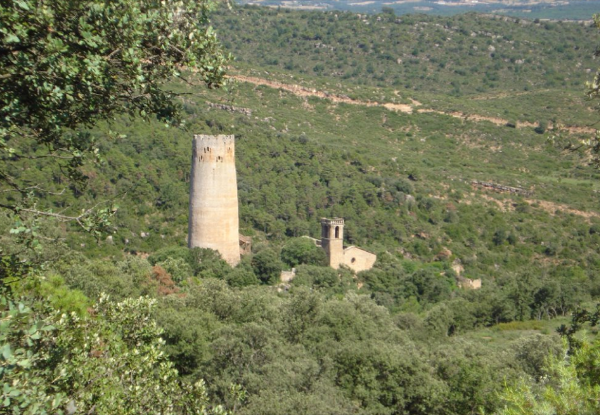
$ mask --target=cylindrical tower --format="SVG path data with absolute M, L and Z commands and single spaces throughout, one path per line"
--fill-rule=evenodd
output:
M 190 208 L 188 238 L 188 244 L 190 248 L 196 247 L 209 248 L 219 251 L 224 260 L 233 266 L 240 262 L 239 237 L 239 223 L 236 170 L 235 165 L 235 140 L 233 135 L 195 135 L 193 141 L 192 164 L 190 194 Z

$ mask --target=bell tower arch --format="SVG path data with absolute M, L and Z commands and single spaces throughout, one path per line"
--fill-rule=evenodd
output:
M 344 218 L 334 218 L 330 219 L 326 218 L 321 218 L 321 245 L 327 255 L 330 267 L 337 269 L 344 260 L 343 245 L 343 238 Z

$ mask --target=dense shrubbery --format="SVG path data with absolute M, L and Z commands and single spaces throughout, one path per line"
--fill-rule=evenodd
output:
M 503 381 L 522 375 L 540 373 L 544 354 L 559 347 L 556 337 L 525 337 L 512 343 L 503 351 L 484 350 L 481 346 L 457 335 L 475 325 L 475 318 L 468 314 L 486 301 L 457 298 L 433 307 L 422 316 L 401 312 L 395 316 L 371 299 L 368 291 L 358 290 L 349 272 L 308 265 L 298 266 L 297 287 L 279 293 L 271 287 L 258 286 L 239 289 L 213 278 L 189 278 L 179 285 L 177 293 L 162 295 L 159 287 L 149 285 L 152 267 L 145 259 L 132 258 L 112 264 L 113 275 L 131 289 L 122 291 L 123 296 L 137 296 L 140 288 L 159 300 L 154 316 L 164 330 L 167 351 L 176 368 L 189 382 L 205 379 L 211 398 L 232 406 L 236 398 L 229 389 L 232 384 L 239 385 L 246 393 L 244 401 L 237 405 L 240 414 L 273 414 L 289 411 L 296 413 L 336 413 L 379 414 L 404 412 L 430 414 L 476 413 L 479 408 L 494 410 L 497 406 L 495 393 L 502 389 Z M 81 286 L 101 261 L 83 262 L 76 273 L 65 277 L 74 286 Z M 94 298 L 107 287 L 87 285 L 86 293 Z M 144 284 L 134 284 L 135 270 L 148 271 Z M 55 271 L 61 273 L 73 269 L 66 263 Z M 246 267 L 241 263 L 231 274 Z
M 360 15 L 344 12 L 316 12 L 264 9 L 246 6 L 217 14 L 214 19 L 223 39 L 224 45 L 234 53 L 238 60 L 269 69 L 283 69 L 356 83 L 383 87 L 388 86 L 461 96 L 465 94 L 498 91 L 517 91 L 553 87 L 580 88 L 586 79 L 585 68 L 592 68 L 592 44 L 578 41 L 593 31 L 583 25 L 550 23 L 536 24 L 530 21 L 468 14 L 446 17 L 419 15 L 396 16 L 392 14 Z M 585 67 L 577 67 L 573 61 L 585 62 Z
M 135 414 L 154 412 L 177 415 L 190 414 L 207 415 L 209 406 L 205 387 L 202 380 L 191 382 L 182 381 L 164 351 L 164 343 L 161 338 L 162 331 L 150 315 L 156 301 L 149 298 L 127 299 L 116 303 L 103 294 L 88 312 L 82 312 L 81 307 L 86 305 L 86 299 L 71 292 L 70 298 L 65 298 L 66 287 L 57 286 L 52 290 L 42 287 L 37 298 L 31 298 L 31 292 L 15 301 L 2 297 L 0 341 L 2 345 L 2 378 L 3 386 L 0 405 L 4 413 L 22 414 L 71 413 L 83 412 Z M 216 407 L 214 414 L 225 414 L 221 407 Z

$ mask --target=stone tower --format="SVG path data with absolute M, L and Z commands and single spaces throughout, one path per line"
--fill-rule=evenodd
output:
M 327 255 L 330 267 L 337 269 L 344 261 L 343 235 L 344 219 L 342 218 L 332 218 L 334 219 L 321 218 L 321 246 L 325 251 Z
M 234 136 L 222 135 L 195 135 L 193 141 L 188 238 L 188 247 L 210 248 L 218 251 L 226 262 L 233 266 L 240 262 L 237 183 L 235 163 L 235 141 Z

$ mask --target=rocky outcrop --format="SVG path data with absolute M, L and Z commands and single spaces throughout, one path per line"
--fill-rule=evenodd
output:
M 477 187 L 491 190 L 499 192 L 517 194 L 525 196 L 531 196 L 532 192 L 528 190 L 522 188 L 516 187 L 506 186 L 494 183 L 474 180 L 470 183 L 475 187 Z
M 252 110 L 247 108 L 237 107 L 229 105 L 216 103 L 207 102 L 207 105 L 211 108 L 228 111 L 229 112 L 236 112 L 241 113 L 247 116 L 251 116 L 252 114 Z

